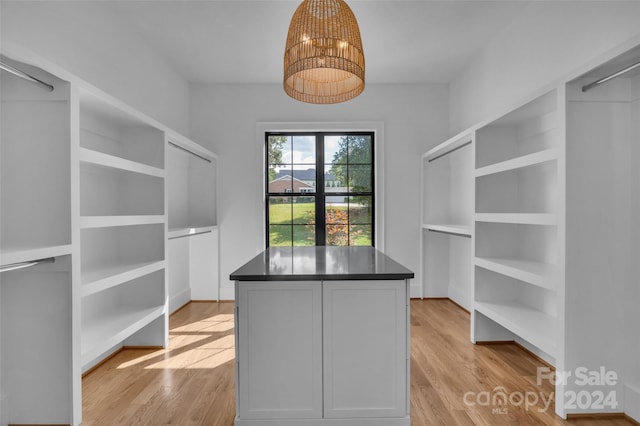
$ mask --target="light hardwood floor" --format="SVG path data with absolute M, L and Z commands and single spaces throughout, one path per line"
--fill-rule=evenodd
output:
M 233 303 L 191 303 L 170 318 L 170 347 L 162 350 L 125 349 L 83 378 L 83 425 L 183 425 L 232 426 L 235 411 Z M 412 343 L 411 364 L 411 410 L 412 426 L 433 425 L 554 425 L 571 424 L 585 426 L 616 425 L 634 425 L 626 419 L 578 419 L 563 421 L 554 415 L 553 403 L 545 411 L 543 399 L 547 400 L 553 391 L 551 385 L 536 386 L 536 368 L 544 365 L 514 344 L 474 345 L 469 342 L 469 314 L 447 300 L 411 300 Z M 527 409 L 513 397 L 514 404 L 497 406 L 483 404 L 483 397 L 498 391 L 501 385 L 507 395 L 528 394 L 531 402 L 536 394 L 540 403 Z

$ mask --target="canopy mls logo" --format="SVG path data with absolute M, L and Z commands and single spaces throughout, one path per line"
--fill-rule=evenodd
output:
M 543 392 L 527 391 L 523 392 L 517 391 L 508 393 L 504 387 L 498 386 L 491 391 L 473 392 L 466 392 L 463 397 L 463 402 L 468 406 L 488 406 L 492 407 L 492 414 L 509 414 L 509 407 L 523 407 L 527 411 L 531 410 L 535 408 L 538 412 L 544 412 L 549 409 L 554 398 L 553 392 L 546 396 Z
M 601 388 L 615 386 L 618 381 L 618 374 L 614 371 L 601 367 L 597 370 L 590 370 L 585 367 L 579 367 L 572 371 L 553 371 L 548 367 L 537 367 L 536 384 L 541 387 L 545 381 L 554 386 L 558 384 L 575 387 L 586 387 L 587 389 L 576 390 L 572 389 L 564 391 L 564 406 L 565 410 L 578 409 L 584 410 L 589 409 L 597 410 L 616 409 L 618 405 L 616 390 L 611 390 L 605 393 Z M 463 403 L 468 406 L 487 406 L 492 407 L 492 414 L 509 414 L 509 408 L 523 407 L 525 411 L 536 410 L 543 413 L 550 409 L 555 398 L 555 392 L 546 393 L 542 391 L 516 391 L 508 392 L 503 386 L 499 386 L 490 391 L 466 392 L 463 396 Z

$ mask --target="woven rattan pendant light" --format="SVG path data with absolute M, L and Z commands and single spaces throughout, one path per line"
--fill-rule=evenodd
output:
M 343 102 L 356 97 L 364 90 L 365 72 L 365 63 L 359 27 L 353 12 L 343 0 L 303 0 L 293 15 L 288 33 L 284 58 L 284 90 L 291 97 L 300 101 L 315 104 L 330 104 Z

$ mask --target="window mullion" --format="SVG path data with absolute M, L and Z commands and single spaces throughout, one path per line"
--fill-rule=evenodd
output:
M 315 228 L 316 236 L 316 245 L 321 246 L 326 245 L 325 202 L 325 198 L 324 189 L 325 185 L 324 166 L 324 134 L 316 134 L 316 201 L 315 205 L 316 209 L 316 224 Z

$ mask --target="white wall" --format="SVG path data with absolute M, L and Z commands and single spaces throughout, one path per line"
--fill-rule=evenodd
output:
M 472 125 L 502 112 L 533 92 L 550 84 L 605 54 L 611 49 L 640 34 L 640 2 L 634 1 L 621 2 L 611 1 L 533 1 L 503 33 L 483 50 L 451 84 L 450 115 L 450 134 L 455 134 Z
M 260 192 L 261 176 L 260 144 L 256 140 L 256 122 L 333 122 L 382 121 L 384 125 L 385 250 L 387 254 L 417 273 L 419 269 L 419 184 L 420 154 L 428 148 L 444 140 L 448 130 L 448 87 L 443 85 L 369 85 L 360 97 L 346 103 L 334 105 L 309 105 L 289 99 L 279 85 L 193 85 L 191 92 L 191 136 L 218 154 L 218 177 L 219 181 L 218 220 L 220 226 L 221 298 L 234 297 L 228 275 L 258 253 L 264 245 L 263 204 Z
M 115 16 L 100 2 L 78 1 L 1 1 L 0 6 L 0 21 L 2 49 L 8 54 L 14 51 L 27 52 L 52 63 L 79 77 L 175 130 L 186 135 L 189 129 L 189 92 L 188 83 L 160 57 L 153 52 L 141 37 L 124 27 L 121 17 Z
M 640 215 L 640 105 L 640 76 L 635 76 L 634 81 L 634 86 L 632 90 L 631 123 L 635 126 L 632 130 L 631 157 L 632 181 L 631 186 L 632 192 L 631 197 L 632 208 L 631 217 L 636 219 L 632 221 L 631 237 L 633 245 L 630 252 L 636 256 L 631 258 L 631 262 L 634 267 L 635 279 L 627 282 L 627 297 L 624 303 L 625 315 L 625 335 L 630 337 L 626 340 L 627 346 L 625 351 L 626 357 L 626 374 L 628 387 L 625 391 L 625 411 L 637 421 L 640 421 L 640 334 L 637 329 L 640 319 L 640 310 L 637 303 L 640 299 L 640 224 L 637 219 Z

